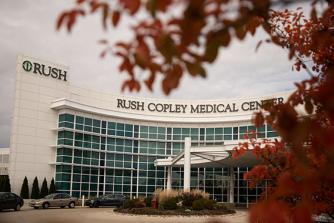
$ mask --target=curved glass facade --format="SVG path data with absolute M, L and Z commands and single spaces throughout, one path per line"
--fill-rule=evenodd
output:
M 67 113 L 59 114 L 56 163 L 56 185 L 58 190 L 69 193 L 75 196 L 95 196 L 107 193 L 120 193 L 130 196 L 149 196 L 158 188 L 166 188 L 166 167 L 154 167 L 154 160 L 165 158 L 179 154 L 183 149 L 185 137 L 192 137 L 192 146 L 207 145 L 222 145 L 224 141 L 243 139 L 246 133 L 255 130 L 258 138 L 268 138 L 277 136 L 270 126 L 265 125 L 257 129 L 253 126 L 215 127 L 201 128 L 169 127 L 131 124 L 130 122 L 114 122 L 90 118 Z M 227 176 L 229 176 L 229 168 L 191 168 L 191 188 L 204 190 L 219 201 L 228 202 L 228 189 Z M 249 167 L 239 167 L 234 169 L 235 188 L 234 189 L 235 203 L 245 204 L 256 201 L 261 192 L 261 188 L 249 189 L 247 183 L 243 178 L 243 174 L 247 171 Z M 176 189 L 183 189 L 183 170 L 179 167 L 172 167 L 172 187 Z

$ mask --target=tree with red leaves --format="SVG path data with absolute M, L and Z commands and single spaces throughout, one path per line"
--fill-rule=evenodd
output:
M 117 0 L 113 1 L 99 0 L 78 0 L 73 8 L 61 13 L 57 22 L 57 30 L 65 26 L 70 33 L 78 18 L 94 13 L 101 13 L 103 28 L 116 27 L 124 16 L 135 18 L 139 11 L 145 11 L 147 16 L 137 20 L 137 24 L 132 29 L 135 38 L 128 42 L 119 42 L 111 46 L 106 39 L 99 42 L 107 46 L 100 56 L 104 57 L 108 52 L 123 59 L 118 69 L 129 74 L 129 79 L 123 83 L 122 90 L 139 91 L 143 83 L 138 80 L 138 71 L 149 72 L 149 78 L 143 82 L 150 91 L 157 75 L 162 75 L 162 89 L 166 95 L 178 87 L 179 82 L 186 72 L 193 76 L 206 77 L 205 65 L 213 63 L 216 59 L 220 49 L 229 45 L 232 38 L 243 39 L 249 33 L 253 35 L 258 27 L 262 27 L 268 35 L 266 42 L 280 46 L 289 51 L 289 58 L 295 62 L 294 68 L 299 71 L 306 72 L 310 75 L 309 79 L 296 84 L 297 89 L 284 104 L 265 103 L 263 110 L 255 115 L 254 122 L 257 127 L 266 122 L 278 132 L 280 139 L 273 141 L 259 141 L 253 138 L 236 148 L 236 154 L 241 154 L 246 150 L 251 150 L 263 162 L 244 175 L 253 186 L 264 181 L 268 181 L 267 197 L 253 206 L 250 213 L 250 222 L 312 222 L 312 215 L 326 213 L 334 219 L 334 54 L 334 0 L 323 1 L 319 0 L 310 1 L 312 10 L 309 17 L 304 16 L 302 9 L 278 11 L 271 10 L 277 4 L 292 4 L 292 0 L 147 0 Z M 176 8 L 178 13 L 169 13 Z

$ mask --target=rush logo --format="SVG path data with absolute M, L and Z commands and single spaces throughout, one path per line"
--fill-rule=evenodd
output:
M 31 62 L 27 60 L 25 60 L 22 64 L 22 68 L 27 72 L 32 72 L 36 74 L 38 74 L 46 76 L 50 76 L 55 79 L 64 80 L 62 81 L 67 81 L 66 77 L 67 73 L 67 71 L 63 70 L 60 69 L 55 67 L 47 66 L 46 65 L 34 62 Z

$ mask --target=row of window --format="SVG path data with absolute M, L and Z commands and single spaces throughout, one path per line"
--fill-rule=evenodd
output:
M 177 142 L 170 142 L 142 141 L 127 139 L 104 137 L 93 135 L 78 133 L 74 133 L 70 131 L 59 131 L 57 143 L 58 145 L 73 146 L 81 148 L 112 151 L 131 153 L 151 154 L 164 155 L 177 155 L 183 148 L 183 143 Z M 198 146 L 198 143 L 193 143 L 192 146 Z
M 79 116 L 75 116 L 71 114 L 60 114 L 58 127 L 62 127 L 79 130 L 79 131 L 90 132 L 105 135 L 124 137 L 130 137 L 146 139 L 169 140 L 182 140 L 186 137 L 191 137 L 192 141 L 217 140 L 232 140 L 244 139 L 246 132 L 256 132 L 256 137 L 260 138 L 271 137 L 275 137 L 277 136 L 271 127 L 267 125 L 257 128 L 254 126 L 227 127 L 215 128 L 177 128 L 150 126 L 126 124 L 122 123 L 111 122 Z
M 161 178 L 147 177 L 137 177 L 137 171 L 133 170 L 121 170 L 103 169 L 88 167 L 56 165 L 56 182 L 57 188 L 61 191 L 69 193 L 75 196 L 87 195 L 88 196 L 94 196 L 98 193 L 101 195 L 105 193 L 122 193 L 131 196 L 146 196 L 150 195 L 158 188 L 164 188 L 166 181 L 164 174 L 164 168 L 160 168 L 157 172 L 161 172 Z M 224 168 L 192 168 L 191 175 L 191 188 L 204 190 L 209 193 L 211 197 L 224 202 L 228 202 L 229 190 L 229 179 L 223 176 L 229 176 L 229 170 Z M 235 168 L 234 191 L 234 200 L 238 203 L 250 203 L 259 199 L 264 187 L 248 188 L 247 181 L 243 179 L 243 175 L 246 171 L 241 168 Z M 173 168 L 172 175 L 172 186 L 176 189 L 182 189 L 183 185 L 183 172 L 182 168 Z

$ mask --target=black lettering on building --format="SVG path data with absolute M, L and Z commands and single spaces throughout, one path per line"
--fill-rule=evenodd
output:
M 242 103 L 241 107 L 243 111 L 248 111 L 249 109 L 249 102 L 245 102 L 243 103 Z
M 41 66 L 43 75 L 46 76 L 50 76 L 51 72 L 51 68 L 52 67 L 48 66 L 48 72 L 45 71 L 45 66 L 43 63 Z
M 199 113 L 199 105 L 196 106 L 196 107 L 193 105 L 191 105 L 191 113 Z
M 59 69 L 58 72 L 58 79 L 65 81 L 67 81 L 66 76 L 67 72 L 65 71 L 63 71 Z
M 58 69 L 56 68 L 52 68 L 51 71 L 51 77 L 54 78 L 58 78 Z
M 121 99 L 117 99 L 117 108 L 122 108 L 126 107 L 124 106 L 125 102 L 125 100 Z
M 34 65 L 33 73 L 34 73 L 38 74 L 36 73 L 42 74 L 41 70 L 39 69 L 41 69 L 41 65 L 37 63 L 33 63 Z

